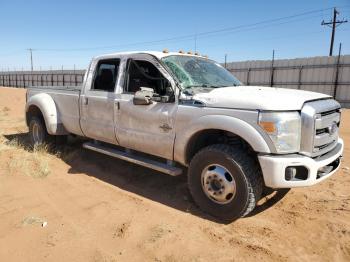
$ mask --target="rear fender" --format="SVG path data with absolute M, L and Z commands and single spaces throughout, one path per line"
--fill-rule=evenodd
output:
M 29 109 L 33 106 L 37 107 L 40 111 L 44 119 L 46 125 L 47 131 L 50 135 L 64 135 L 68 134 L 62 123 L 59 112 L 58 111 L 56 105 L 54 101 L 50 95 L 43 93 L 39 93 L 41 94 L 32 95 L 34 96 L 30 97 L 26 104 L 25 110 L 26 112 L 26 117 L 30 116 L 29 115 Z M 29 120 L 30 119 L 27 119 L 27 124 Z

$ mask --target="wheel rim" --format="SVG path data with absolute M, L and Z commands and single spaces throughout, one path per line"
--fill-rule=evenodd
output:
M 217 164 L 213 164 L 206 167 L 202 172 L 201 178 L 202 182 L 202 186 L 203 190 L 208 197 L 210 199 L 216 203 L 221 204 L 226 204 L 232 201 L 236 193 L 236 184 L 234 179 L 231 173 L 224 167 Z
M 40 144 L 42 142 L 43 136 L 41 128 L 39 124 L 35 123 L 34 123 L 32 127 L 33 138 L 34 144 Z

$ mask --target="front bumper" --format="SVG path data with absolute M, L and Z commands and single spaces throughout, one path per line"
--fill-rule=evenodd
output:
M 337 146 L 332 150 L 323 156 L 316 158 L 312 158 L 298 154 L 282 155 L 258 155 L 258 157 L 266 186 L 273 188 L 288 188 L 312 186 L 326 179 L 335 173 L 339 169 L 340 165 L 339 161 L 342 155 L 344 146 L 343 140 L 339 138 Z M 297 179 L 287 180 L 285 176 L 287 166 L 288 167 L 292 167 L 295 166 L 303 166 L 308 170 L 306 179 Z M 325 169 L 331 169 L 330 172 L 320 172 Z M 332 166 L 334 168 L 329 168 L 328 166 Z

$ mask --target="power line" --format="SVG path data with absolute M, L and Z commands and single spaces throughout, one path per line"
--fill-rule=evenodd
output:
M 196 42 L 199 37 L 212 35 L 214 34 L 228 32 L 237 30 L 266 24 L 266 27 L 270 23 L 281 21 L 304 16 L 325 11 L 332 9 L 333 8 L 326 8 L 324 9 L 314 10 L 288 16 L 265 20 L 259 22 L 241 25 L 232 27 L 228 27 L 220 29 L 198 33 L 168 38 L 150 41 L 138 42 L 126 44 L 109 46 L 103 46 L 91 47 L 79 48 L 57 49 L 44 49 L 46 48 L 36 49 L 39 51 L 81 51 L 106 49 L 110 49 L 130 46 L 139 45 L 158 44 L 156 43 L 167 42 L 177 40 L 185 40 L 196 39 Z M 283 23 L 288 23 L 287 21 Z
M 153 45 L 160 44 L 166 42 L 190 41 L 195 40 L 195 49 L 197 49 L 198 38 L 203 38 L 214 37 L 224 33 L 246 32 L 251 30 L 255 30 L 263 28 L 301 21 L 315 17 L 319 17 L 321 12 L 329 11 L 334 8 L 332 7 L 329 8 L 327 8 L 305 12 L 288 16 L 271 19 L 266 20 L 254 23 L 238 25 L 239 26 L 228 27 L 215 30 L 196 33 L 157 40 L 140 42 L 125 44 L 111 46 L 89 47 L 82 48 L 54 49 L 26 49 L 30 52 L 31 64 L 31 68 L 33 71 L 33 51 L 47 51 L 51 52 L 58 51 L 76 51 L 87 50 L 110 49 L 120 47 L 127 47 L 135 45 Z M 10 54 L 0 54 L 0 56 L 7 56 Z M 350 4 L 349 7 L 343 6 L 340 8 L 350 8 Z M 332 19 L 337 22 L 336 24 L 343 21 L 336 21 L 336 19 Z M 340 31 L 346 31 L 345 29 Z M 288 35 L 289 38 L 292 35 Z M 259 40 L 263 40 L 260 37 Z
M 300 33 L 296 33 L 292 34 L 291 33 L 283 35 L 272 37 L 263 38 L 259 37 L 259 38 L 250 39 L 249 41 L 259 41 L 259 42 L 272 40 L 281 39 L 289 39 L 292 37 L 294 38 L 303 37 L 306 35 L 311 36 L 309 35 L 321 34 L 325 32 L 322 30 L 318 30 L 320 31 L 312 31 Z M 227 55 L 237 55 L 237 53 L 235 52 L 228 52 Z M 344 31 L 349 31 L 350 29 L 350 28 L 348 29 L 340 29 L 339 31 L 343 32 Z M 219 46 L 217 42 L 215 44 L 211 45 L 209 45 L 210 47 L 213 46 Z M 206 46 L 208 46 L 207 44 Z
M 348 21 L 343 19 L 341 20 L 337 20 L 337 16 L 339 13 L 336 9 L 335 7 L 333 10 L 333 20 L 332 20 L 328 22 L 324 22 L 324 19 L 321 24 L 321 25 L 325 25 L 327 26 L 331 25 L 332 27 L 331 39 L 330 43 L 330 47 L 329 56 L 332 56 L 333 52 L 333 47 L 335 35 L 335 32 L 336 26 L 341 25 L 343 23 L 349 22 Z
M 286 24 L 294 22 L 304 21 L 309 19 L 312 18 L 319 17 L 319 15 L 315 16 L 307 17 L 301 19 L 297 19 L 289 21 L 277 23 L 273 23 L 265 25 L 261 25 L 246 29 L 239 29 L 234 31 L 230 31 L 235 33 L 242 32 L 246 32 L 254 30 L 266 28 L 272 26 L 277 26 Z M 205 38 L 209 37 L 216 36 L 221 33 L 218 33 L 218 34 L 207 36 L 203 36 L 200 38 Z

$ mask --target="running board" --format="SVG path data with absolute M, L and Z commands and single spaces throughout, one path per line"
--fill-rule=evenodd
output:
M 168 174 L 172 176 L 177 176 L 182 174 L 182 169 L 177 167 L 176 167 L 147 158 L 142 156 L 136 155 L 132 153 L 122 151 L 115 148 L 109 147 L 91 142 L 87 142 L 83 144 L 84 148 L 104 154 L 130 162 L 136 164 Z

